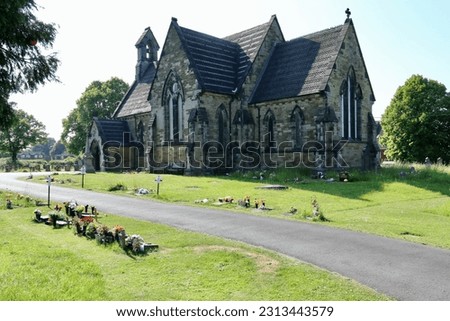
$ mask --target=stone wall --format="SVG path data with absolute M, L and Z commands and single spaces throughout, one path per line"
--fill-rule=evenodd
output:
M 330 89 L 328 96 L 328 105 L 333 107 L 338 119 L 336 137 L 333 139 L 340 139 L 342 136 L 342 118 L 340 88 L 342 82 L 347 76 L 350 68 L 353 68 L 356 77 L 356 81 L 361 88 L 362 94 L 360 116 L 361 140 L 351 142 L 353 145 L 358 144 L 365 145 L 368 143 L 377 143 L 373 138 L 371 142 L 368 141 L 369 136 L 375 138 L 376 135 L 369 135 L 368 131 L 369 125 L 369 118 L 367 115 L 372 113 L 372 107 L 375 99 L 367 71 L 358 42 L 356 33 L 352 22 L 348 28 L 347 34 L 345 38 L 336 61 L 335 66 L 329 80 L 328 85 Z M 352 152 L 359 152 L 358 156 L 355 155 L 351 157 L 352 166 L 360 166 L 361 160 L 360 150 L 365 147 L 360 147 L 356 150 L 352 148 Z
M 362 167 L 362 157 L 364 149 L 371 143 L 368 139 L 374 139 L 375 135 L 369 135 L 368 130 L 374 97 L 357 39 L 353 24 L 349 24 L 346 36 L 330 76 L 326 91 L 316 94 L 269 102 L 248 106 L 248 101 L 270 54 L 275 44 L 284 38 L 275 19 L 260 48 L 241 90 L 234 95 L 225 95 L 199 91 L 195 75 L 174 25 L 170 26 L 164 48 L 160 58 L 157 74 L 151 91 L 150 102 L 152 110 L 150 115 L 136 115 L 127 119 L 134 137 L 137 135 L 139 122 L 144 123 L 145 153 L 151 151 L 150 158 L 162 164 L 176 164 L 184 166 L 189 162 L 194 166 L 205 165 L 206 158 L 204 146 L 210 142 L 219 142 L 218 108 L 223 108 L 225 117 L 225 143 L 234 142 L 238 144 L 250 141 L 261 146 L 251 152 L 259 157 L 258 162 L 268 166 L 315 166 L 318 155 L 317 149 L 322 148 L 324 153 L 326 136 L 330 135 L 327 145 L 330 150 L 342 140 L 342 121 L 340 88 L 343 80 L 347 77 L 350 68 L 354 68 L 356 80 L 361 88 L 362 94 L 360 116 L 361 137 L 345 144 L 338 156 L 336 153 L 331 156 L 343 160 L 343 164 L 353 167 Z M 181 87 L 183 111 L 182 118 L 182 131 L 179 141 L 170 141 L 169 137 L 167 104 L 166 99 L 168 86 L 172 86 L 174 81 Z M 302 147 L 294 146 L 295 124 L 291 118 L 294 108 L 300 108 L 302 117 L 301 134 Z M 267 123 L 263 120 L 268 113 L 274 113 L 274 138 L 277 146 L 268 149 L 266 138 L 268 132 Z M 318 119 L 318 111 L 327 107 L 333 110 L 337 120 L 331 123 L 321 123 Z M 232 122 L 242 110 L 250 113 L 252 121 L 242 124 Z M 226 150 L 216 150 L 216 153 L 210 152 L 210 156 L 232 159 L 231 164 L 236 165 L 235 154 L 229 155 Z M 202 108 L 202 120 L 193 119 L 191 111 Z

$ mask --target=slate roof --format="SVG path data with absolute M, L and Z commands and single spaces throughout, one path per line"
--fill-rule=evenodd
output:
M 99 135 L 102 139 L 102 143 L 105 147 L 105 145 L 116 145 L 120 144 L 125 146 L 128 146 L 130 142 L 129 139 L 124 139 L 124 133 L 131 133 L 127 121 L 107 119 L 100 119 L 94 116 L 93 120 L 98 130 Z
M 179 27 L 181 31 L 181 35 L 188 55 L 195 71 L 201 88 L 208 91 L 222 93 L 226 93 L 230 94 L 232 90 L 236 88 L 237 81 L 236 72 L 238 64 L 237 59 L 238 46 L 234 43 L 202 33 L 185 28 Z
M 301 96 L 321 92 L 325 89 L 348 27 L 353 22 L 349 19 L 342 25 L 321 31 L 288 41 L 282 41 L 274 46 L 250 98 L 249 104 Z M 272 24 L 277 17 L 273 16 L 270 21 L 260 25 L 226 37 L 220 38 L 179 26 L 176 19 L 172 18 L 172 26 L 176 29 L 201 89 L 205 91 L 230 95 L 240 89 Z M 119 118 L 137 114 L 150 112 L 151 108 L 148 98 L 156 72 L 156 65 L 150 64 L 143 77 L 138 81 L 134 82 L 114 113 L 113 117 Z
M 271 21 L 241 32 L 225 37 L 224 39 L 232 42 L 238 44 L 239 48 L 238 57 L 238 67 L 237 71 L 238 85 L 241 85 L 244 79 L 247 74 L 249 69 L 254 61 L 261 45 L 275 16 L 273 16 Z
M 256 103 L 265 101 L 269 101 L 317 93 L 325 89 L 348 27 L 349 23 L 308 35 L 285 42 L 277 44 L 255 89 L 249 103 Z
M 179 34 L 193 68 L 196 73 L 199 84 L 201 88 L 207 91 L 219 93 L 230 94 L 241 86 L 249 69 L 270 26 L 271 22 L 266 23 L 227 37 L 222 39 L 179 26 L 174 18 L 173 23 Z
M 151 111 L 151 106 L 148 100 L 148 96 L 151 89 L 151 85 L 156 73 L 156 68 L 154 64 L 150 64 L 139 81 L 135 80 L 122 100 L 114 113 L 113 117 L 118 118 L 143 113 L 147 113 Z

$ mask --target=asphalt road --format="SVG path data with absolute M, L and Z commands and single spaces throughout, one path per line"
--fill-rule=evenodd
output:
M 95 205 L 99 211 L 131 217 L 169 225 L 183 229 L 200 232 L 240 241 L 272 250 L 348 277 L 399 300 L 416 301 L 450 301 L 450 251 L 413 243 L 313 224 L 234 213 L 226 211 L 161 203 L 149 200 L 137 199 L 93 192 L 85 190 L 76 190 L 51 185 L 51 200 L 61 202 L 74 199 L 83 204 Z M 46 200 L 48 186 L 15 179 L 21 174 L 2 173 L 0 177 L 0 189 L 6 189 Z

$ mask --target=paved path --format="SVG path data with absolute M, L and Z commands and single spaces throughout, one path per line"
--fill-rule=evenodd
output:
M 450 301 L 450 251 L 402 241 L 313 224 L 234 213 L 227 211 L 176 205 L 80 190 L 69 189 L 58 186 L 51 186 L 51 200 L 60 202 L 75 199 L 84 203 L 96 205 L 100 211 L 166 224 L 180 228 L 209 234 L 244 242 L 276 251 L 350 278 L 397 299 L 402 300 L 436 301 L 441 300 Z M 47 200 L 47 185 L 15 180 L 18 174 L 0 173 L 0 189 L 8 189 L 21 193 Z

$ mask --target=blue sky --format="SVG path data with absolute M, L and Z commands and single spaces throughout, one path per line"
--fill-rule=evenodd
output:
M 104 81 L 116 76 L 131 84 L 134 78 L 134 69 L 137 55 L 134 45 L 145 28 L 150 26 L 162 49 L 172 16 L 176 17 L 181 26 L 219 37 L 223 37 L 269 21 L 271 15 L 276 14 L 286 40 L 342 24 L 346 17 L 344 10 L 349 7 L 376 98 L 372 113 L 379 119 L 398 88 L 414 73 L 441 82 L 450 90 L 450 1 L 442 0 L 419 1 L 393 0 L 350 0 L 346 1 L 338 0 L 229 0 L 225 1 L 191 0 L 154 1 L 150 0 L 35 0 L 41 8 L 35 13 L 44 22 L 53 22 L 59 26 L 53 50 L 57 52 L 61 61 L 58 73 L 61 83 L 50 83 L 40 88 L 36 93 L 12 96 L 10 100 L 18 103 L 18 107 L 33 115 L 45 125 L 50 136 L 58 140 L 62 129 L 62 119 L 68 115 L 87 86 L 94 80 Z

